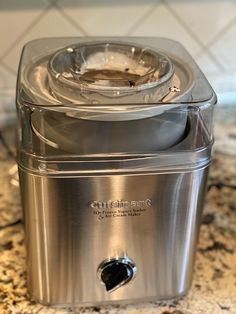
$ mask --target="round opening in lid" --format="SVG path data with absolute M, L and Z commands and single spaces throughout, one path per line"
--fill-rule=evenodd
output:
M 169 58 L 163 54 L 144 47 L 138 46 L 132 44 L 112 42 L 110 43 L 92 43 L 72 46 L 61 49 L 52 56 L 49 62 L 48 67 L 50 78 L 50 84 L 52 89 L 63 89 L 63 94 L 66 93 L 66 88 L 70 94 L 74 90 L 88 91 L 111 92 L 126 93 L 135 92 L 149 88 L 156 87 L 166 84 L 167 87 L 166 94 L 169 90 L 169 82 L 172 78 L 174 71 L 173 66 Z

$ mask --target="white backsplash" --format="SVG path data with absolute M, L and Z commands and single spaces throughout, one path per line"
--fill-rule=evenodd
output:
M 193 56 L 217 92 L 220 105 L 236 103 L 236 1 L 232 0 L 108 0 L 40 0 L 36 1 L 26 0 L 0 1 L 0 98 L 1 102 L 0 113 L 14 106 L 14 96 L 17 68 L 22 48 L 25 43 L 33 39 L 41 37 L 66 36 L 97 36 L 101 35 L 122 36 L 158 36 L 172 38 L 182 43 Z

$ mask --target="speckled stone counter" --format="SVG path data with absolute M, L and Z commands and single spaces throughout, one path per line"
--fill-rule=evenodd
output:
M 0 314 L 16 314 L 43 313 L 47 314 L 78 313 L 96 313 L 143 314 L 147 313 L 168 314 L 236 314 L 236 127 L 235 123 L 236 117 L 236 110 L 232 108 L 224 109 L 218 108 L 216 116 L 216 142 L 210 176 L 197 253 L 192 287 L 187 295 L 182 299 L 170 302 L 159 302 L 143 303 L 132 305 L 123 305 L 74 309 L 59 309 L 44 307 L 31 301 L 27 298 L 26 277 L 26 254 L 24 244 L 24 234 L 22 220 L 22 216 L 14 155 L 14 135 L 10 128 L 6 128 L 1 132 L 0 143 L 0 248 Z

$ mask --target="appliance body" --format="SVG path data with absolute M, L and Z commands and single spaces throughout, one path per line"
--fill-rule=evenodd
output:
M 100 39 L 66 38 L 34 41 L 26 46 L 19 71 L 17 101 L 19 121 L 18 142 L 18 161 L 22 200 L 25 217 L 25 226 L 28 257 L 28 272 L 29 290 L 32 298 L 44 304 L 55 305 L 84 305 L 178 298 L 186 293 L 191 284 L 195 254 L 205 193 L 212 144 L 211 123 L 215 94 L 202 74 L 184 48 L 177 43 L 166 39 L 128 39 L 124 42 L 112 38 Z M 135 54 L 139 64 L 147 64 L 140 76 L 130 70 Z M 160 49 L 158 56 L 160 63 L 157 80 L 149 62 Z M 120 72 L 120 54 L 127 56 L 127 46 L 132 53 L 128 64 Z M 71 58 L 63 53 L 77 51 L 71 76 L 65 71 L 71 68 Z M 175 64 L 174 68 L 167 65 L 170 60 Z M 145 80 L 152 71 L 152 79 Z M 94 57 L 90 50 L 98 52 Z M 84 65 L 90 70 L 81 70 Z M 149 48 L 150 55 L 144 55 Z M 113 55 L 111 64 L 107 61 Z M 106 54 L 109 49 L 111 56 Z M 187 66 L 179 67 L 182 63 Z
M 66 178 L 49 178 L 21 172 L 21 178 L 22 190 L 28 192 L 23 198 L 23 206 L 28 209 L 26 216 L 26 230 L 28 251 L 30 290 L 33 298 L 45 304 L 93 304 L 111 301 L 128 301 L 153 300 L 179 297 L 184 294 L 190 286 L 192 275 L 194 258 L 206 184 L 207 168 L 190 172 L 172 173 L 165 173 L 136 176 L 106 176 L 80 178 L 76 177 Z M 117 260 L 127 257 L 134 261 L 137 268 L 137 274 L 131 281 L 115 291 L 108 293 L 102 284 L 97 271 L 100 263 L 108 258 Z M 111 195 L 115 197 L 113 202 L 120 200 L 128 200 L 126 204 L 118 204 L 114 207 L 111 206 Z M 133 201 L 135 206 L 125 205 Z

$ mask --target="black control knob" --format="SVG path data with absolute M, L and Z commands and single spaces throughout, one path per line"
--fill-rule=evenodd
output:
M 128 282 L 132 279 L 136 271 L 136 268 L 134 264 L 130 259 L 125 258 L 122 258 L 118 259 L 114 259 L 107 261 L 103 262 L 99 267 L 100 277 L 102 281 L 105 285 L 107 291 L 111 292 L 122 286 Z

